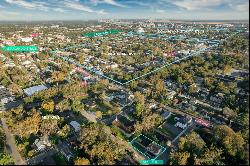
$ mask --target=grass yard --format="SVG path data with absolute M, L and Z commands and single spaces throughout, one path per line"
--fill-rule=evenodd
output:
M 167 119 L 167 123 L 168 123 L 172 125 L 173 125 L 177 122 L 174 120 L 175 116 L 173 115 L 172 115 Z
M 164 134 L 165 134 L 165 136 L 172 140 L 174 138 L 175 138 L 176 135 L 170 131 L 164 128 L 161 127 L 156 129 L 158 130 Z

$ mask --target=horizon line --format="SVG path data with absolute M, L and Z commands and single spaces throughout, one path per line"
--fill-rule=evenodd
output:
M 100 19 L 74 19 L 76 20 L 65 19 L 59 20 L 61 19 L 45 20 L 0 20 L 0 22 L 30 22 L 34 21 L 38 22 L 47 21 L 92 21 L 109 20 L 160 20 L 177 21 L 249 21 L 249 19 L 175 19 L 159 18 L 102 18 Z

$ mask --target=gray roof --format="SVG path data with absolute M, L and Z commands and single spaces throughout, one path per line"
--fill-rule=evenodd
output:
M 36 92 L 38 92 L 46 89 L 48 88 L 44 85 L 37 85 L 39 86 L 35 86 L 28 88 L 24 89 L 24 93 L 28 96 L 30 96 L 34 94 Z
M 171 115 L 171 112 L 167 111 L 164 111 L 164 113 L 160 115 L 164 118 L 166 118 Z

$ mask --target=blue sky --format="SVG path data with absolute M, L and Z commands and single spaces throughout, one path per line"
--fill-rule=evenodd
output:
M 168 19 L 188 19 L 211 20 L 243 20 L 249 19 L 249 0 L 0 0 L 0 20 L 20 20 L 24 21 L 41 20 L 79 20 L 102 19 L 134 18 L 132 19 L 140 18 L 157 19 L 155 18 Z

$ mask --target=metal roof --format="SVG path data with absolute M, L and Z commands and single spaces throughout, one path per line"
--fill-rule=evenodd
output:
M 28 96 L 30 96 L 34 94 L 36 92 L 38 92 L 46 89 L 48 88 L 44 85 L 37 85 L 39 86 L 35 86 L 24 89 L 24 93 Z

